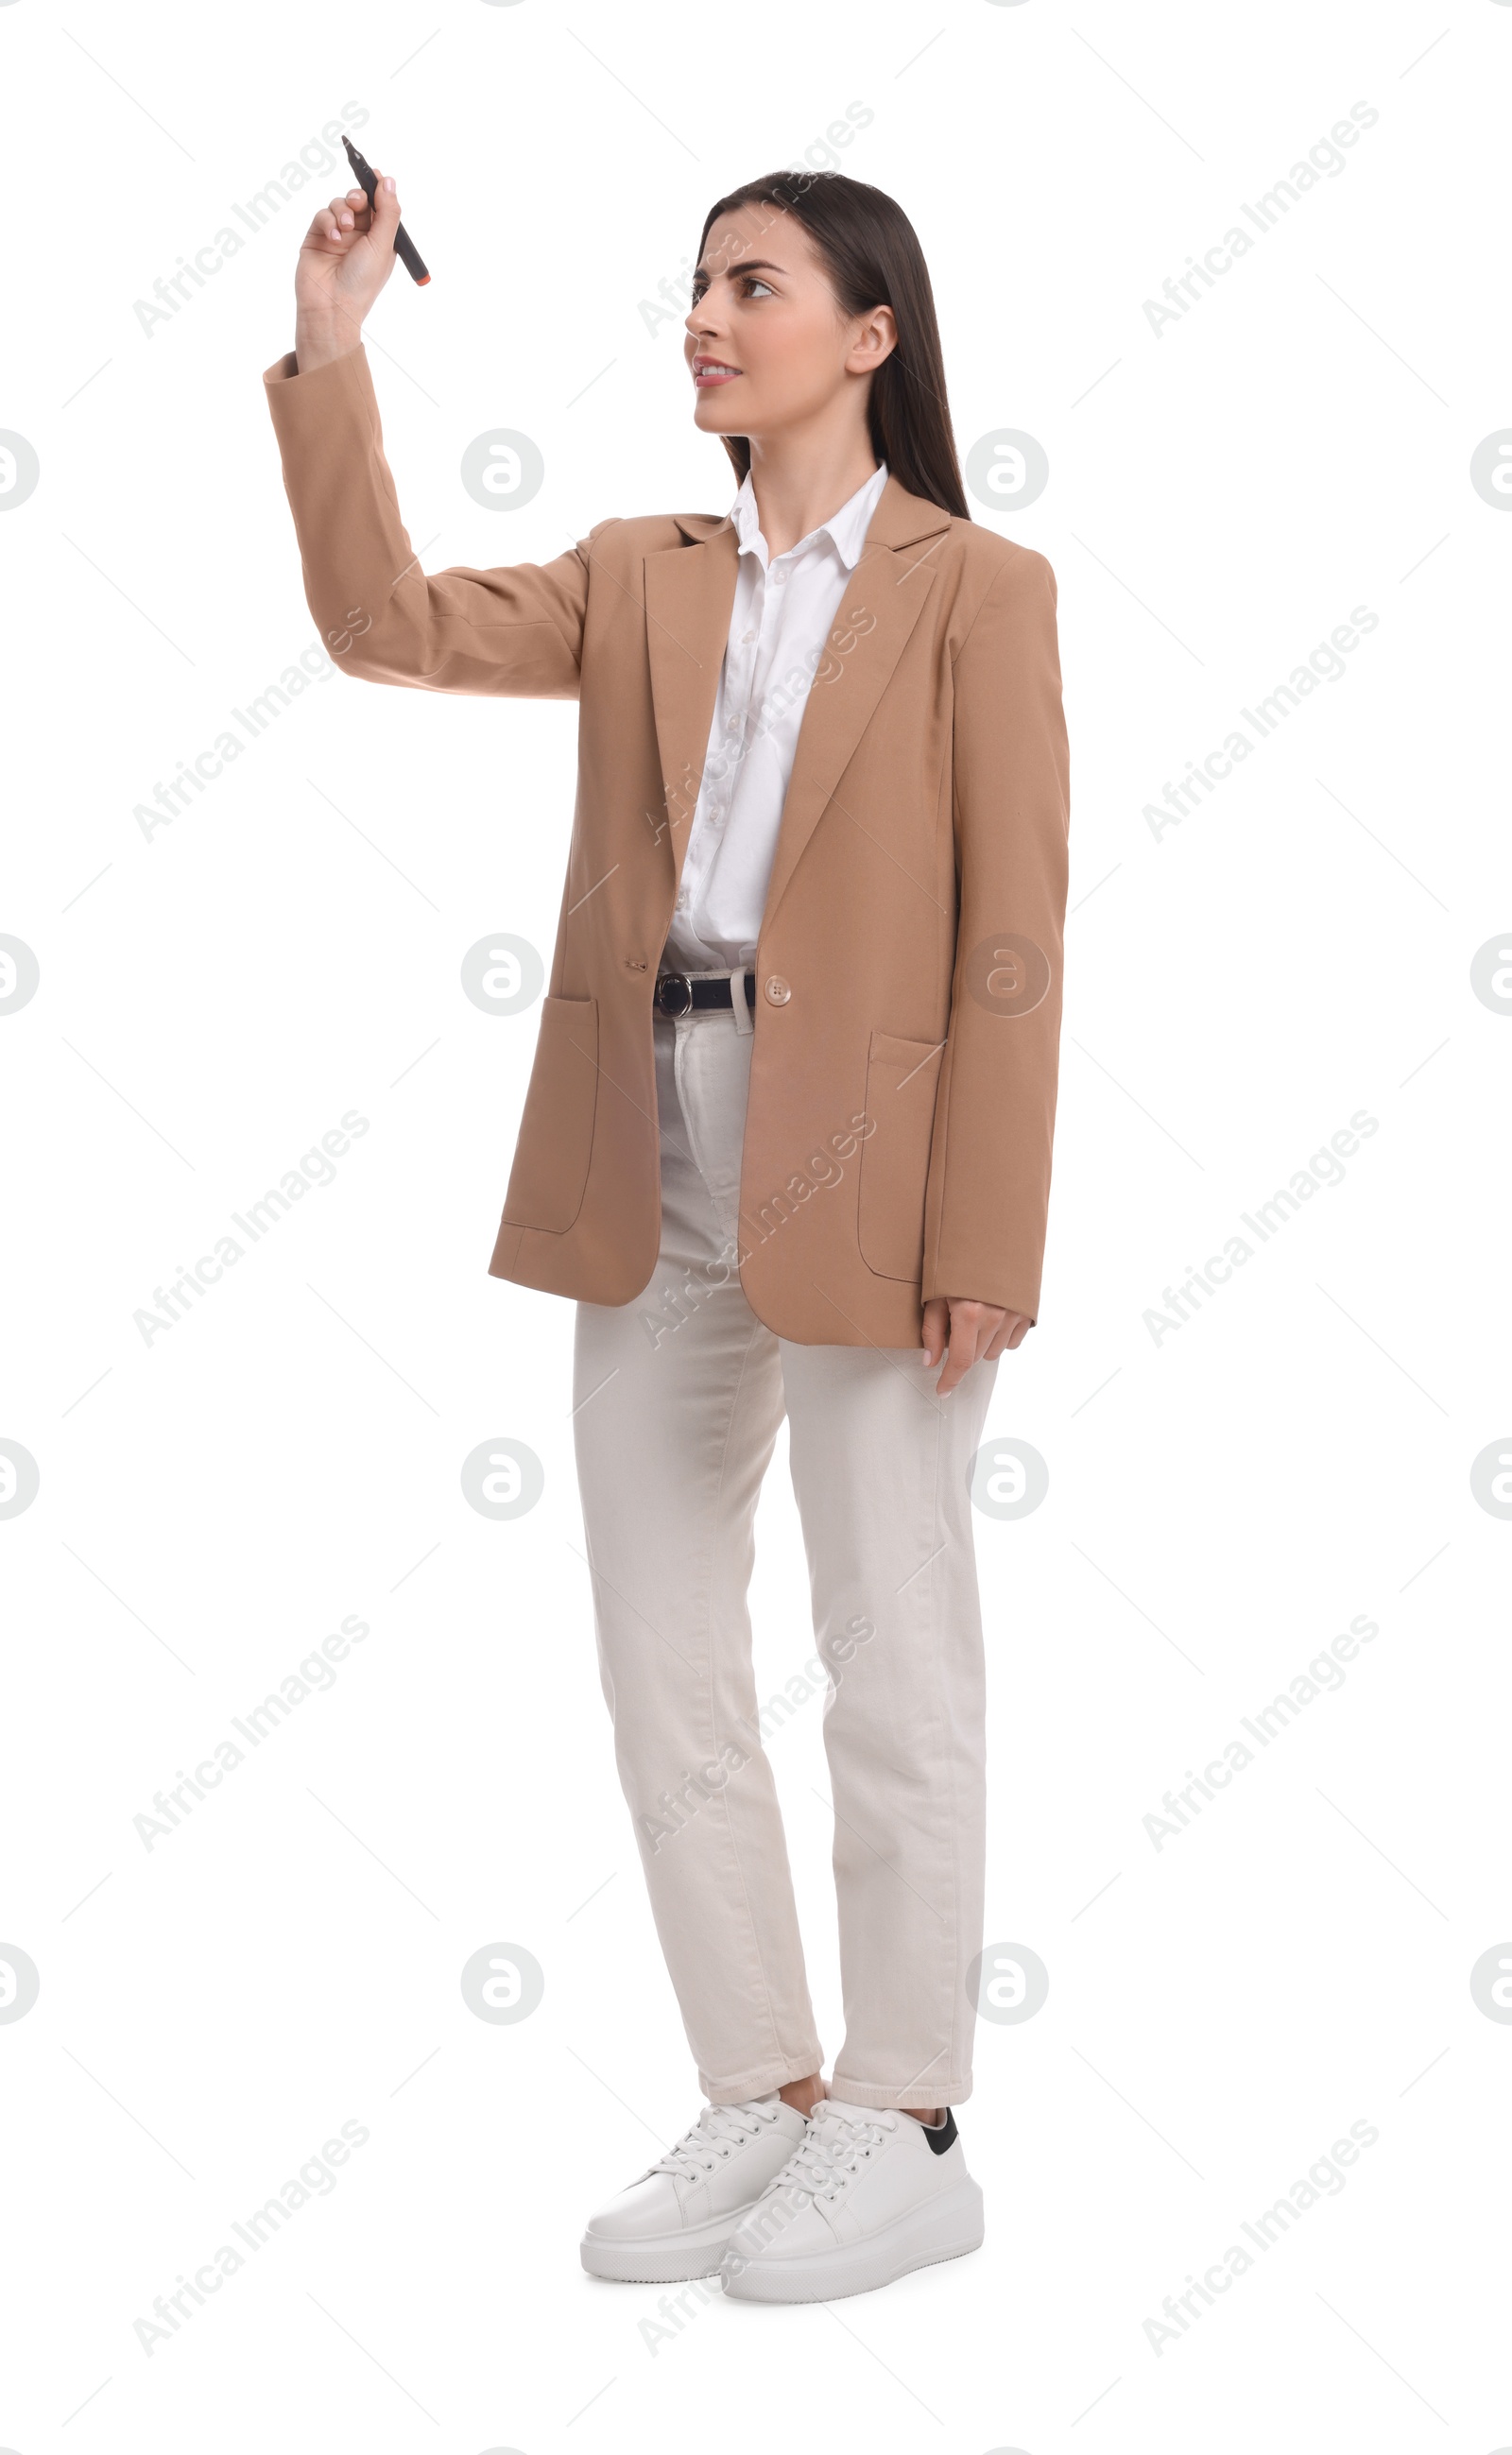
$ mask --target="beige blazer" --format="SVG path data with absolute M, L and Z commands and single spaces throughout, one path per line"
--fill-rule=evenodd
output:
M 1038 1316 L 1056 1090 L 1068 834 L 1068 764 L 1051 565 L 1040 556 L 912 495 L 890 474 L 806 704 L 761 930 L 741 1195 L 742 1285 L 758 1317 L 800 1344 L 915 1346 L 925 1298 L 974 1298 Z M 579 700 L 579 781 L 561 918 L 492 1273 L 599 1305 L 624 1305 L 647 1287 L 659 1253 L 660 1198 L 651 997 L 699 789 L 733 599 L 739 547 L 729 516 L 692 514 L 606 519 L 551 562 L 422 573 L 400 517 L 363 347 L 301 375 L 289 355 L 263 375 L 314 617 L 339 670 L 372 680 L 442 691 Z

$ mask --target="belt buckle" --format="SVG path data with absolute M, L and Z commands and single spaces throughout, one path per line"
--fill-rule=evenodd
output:
M 676 1017 L 684 1015 L 692 1010 L 693 995 L 691 983 L 686 975 L 677 972 L 659 975 L 657 984 L 657 1003 L 662 1013 Z M 668 993 L 674 989 L 681 992 L 679 1003 L 668 1003 Z

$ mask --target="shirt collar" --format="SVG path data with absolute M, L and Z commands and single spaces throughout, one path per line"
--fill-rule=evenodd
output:
M 813 538 L 828 537 L 848 571 L 853 570 L 860 558 L 869 522 L 888 478 L 888 467 L 884 461 L 838 511 L 798 544 L 808 545 Z M 760 528 L 760 518 L 750 475 L 748 471 L 729 513 L 737 532 L 740 553 L 756 552 L 765 569 L 771 559 Z

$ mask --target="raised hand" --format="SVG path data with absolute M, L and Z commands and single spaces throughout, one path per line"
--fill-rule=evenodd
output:
M 357 347 L 365 316 L 395 268 L 394 236 L 401 216 L 394 178 L 380 175 L 372 208 L 360 187 L 353 188 L 316 213 L 299 250 L 296 274 L 296 324 L 295 353 L 298 373 L 304 373 Z

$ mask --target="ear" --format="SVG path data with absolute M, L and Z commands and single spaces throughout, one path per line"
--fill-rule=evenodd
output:
M 890 305 L 879 304 L 863 320 L 846 362 L 847 372 L 862 374 L 874 372 L 897 347 L 898 335 L 895 318 Z

